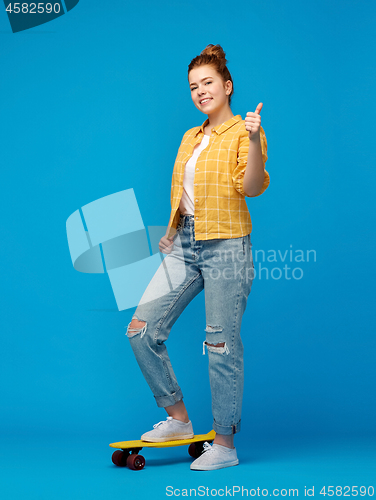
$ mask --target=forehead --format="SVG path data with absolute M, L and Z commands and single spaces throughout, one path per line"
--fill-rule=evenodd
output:
M 218 74 L 216 70 L 211 66 L 207 65 L 203 65 L 198 67 L 191 70 L 188 77 L 189 81 L 190 84 L 195 83 L 197 83 L 201 80 L 207 77 L 212 77 L 210 78 L 218 77 Z

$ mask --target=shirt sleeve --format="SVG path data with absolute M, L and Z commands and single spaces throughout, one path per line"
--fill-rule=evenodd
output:
M 243 196 L 248 197 L 243 188 L 244 176 L 246 170 L 249 147 L 249 142 L 248 131 L 243 130 L 239 139 L 239 145 L 236 168 L 233 170 L 232 178 L 235 189 Z M 269 174 L 265 169 L 265 164 L 268 158 L 267 153 L 267 140 L 263 129 L 260 125 L 260 138 L 264 171 L 264 182 L 260 192 L 256 195 L 254 197 L 262 194 L 267 188 L 270 182 L 270 178 Z
M 178 160 L 179 154 L 185 150 L 187 146 L 186 145 L 186 141 L 192 132 L 193 129 L 190 129 L 184 134 L 179 147 L 178 152 L 176 157 L 172 174 L 171 187 L 170 194 L 170 198 L 171 210 L 174 204 L 174 196 L 176 196 L 176 192 L 178 187 L 177 177 L 178 175 L 176 171 L 178 164 Z M 178 209 L 176 213 L 174 219 L 172 210 L 170 214 L 170 218 L 168 223 L 168 227 L 172 227 L 176 230 L 180 210 Z M 171 230 L 169 230 L 169 238 L 171 235 Z
M 183 136 L 176 156 L 172 173 L 171 189 L 171 193 L 170 197 L 171 201 L 171 205 L 172 205 L 174 188 L 176 187 L 174 181 L 175 180 L 176 168 L 178 164 L 177 161 L 179 157 L 179 155 L 186 147 L 186 139 L 190 131 L 188 130 Z

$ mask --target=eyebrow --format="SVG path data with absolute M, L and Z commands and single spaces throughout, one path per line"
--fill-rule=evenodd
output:
M 210 78 L 213 78 L 209 76 L 204 78 L 200 81 L 203 81 Z M 193 81 L 191 84 L 190 82 L 190 87 L 192 85 L 196 85 L 195 81 L 194 83 Z

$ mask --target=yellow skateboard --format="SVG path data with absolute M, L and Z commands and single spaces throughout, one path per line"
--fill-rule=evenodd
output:
M 189 445 L 188 452 L 191 457 L 197 458 L 203 453 L 203 445 L 205 441 L 211 443 L 214 439 L 216 434 L 214 430 L 211 430 L 208 434 L 196 435 L 192 438 L 188 439 L 174 440 L 162 442 L 149 442 L 141 440 L 125 441 L 112 443 L 108 446 L 119 449 L 112 454 L 112 462 L 117 466 L 124 467 L 126 466 L 133 470 L 140 470 L 144 468 L 145 464 L 145 458 L 138 453 L 143 447 L 152 448 L 165 448 L 185 445 Z

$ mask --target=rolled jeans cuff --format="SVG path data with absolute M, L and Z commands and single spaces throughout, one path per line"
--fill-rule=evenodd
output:
M 237 424 L 233 425 L 225 426 L 217 424 L 214 419 L 213 425 L 213 429 L 217 434 L 228 435 L 235 434 L 241 431 L 241 419 Z
M 179 388 L 176 392 L 170 395 L 162 396 L 154 396 L 158 407 L 165 407 L 174 405 L 174 404 L 183 399 L 183 395 L 181 389 Z

